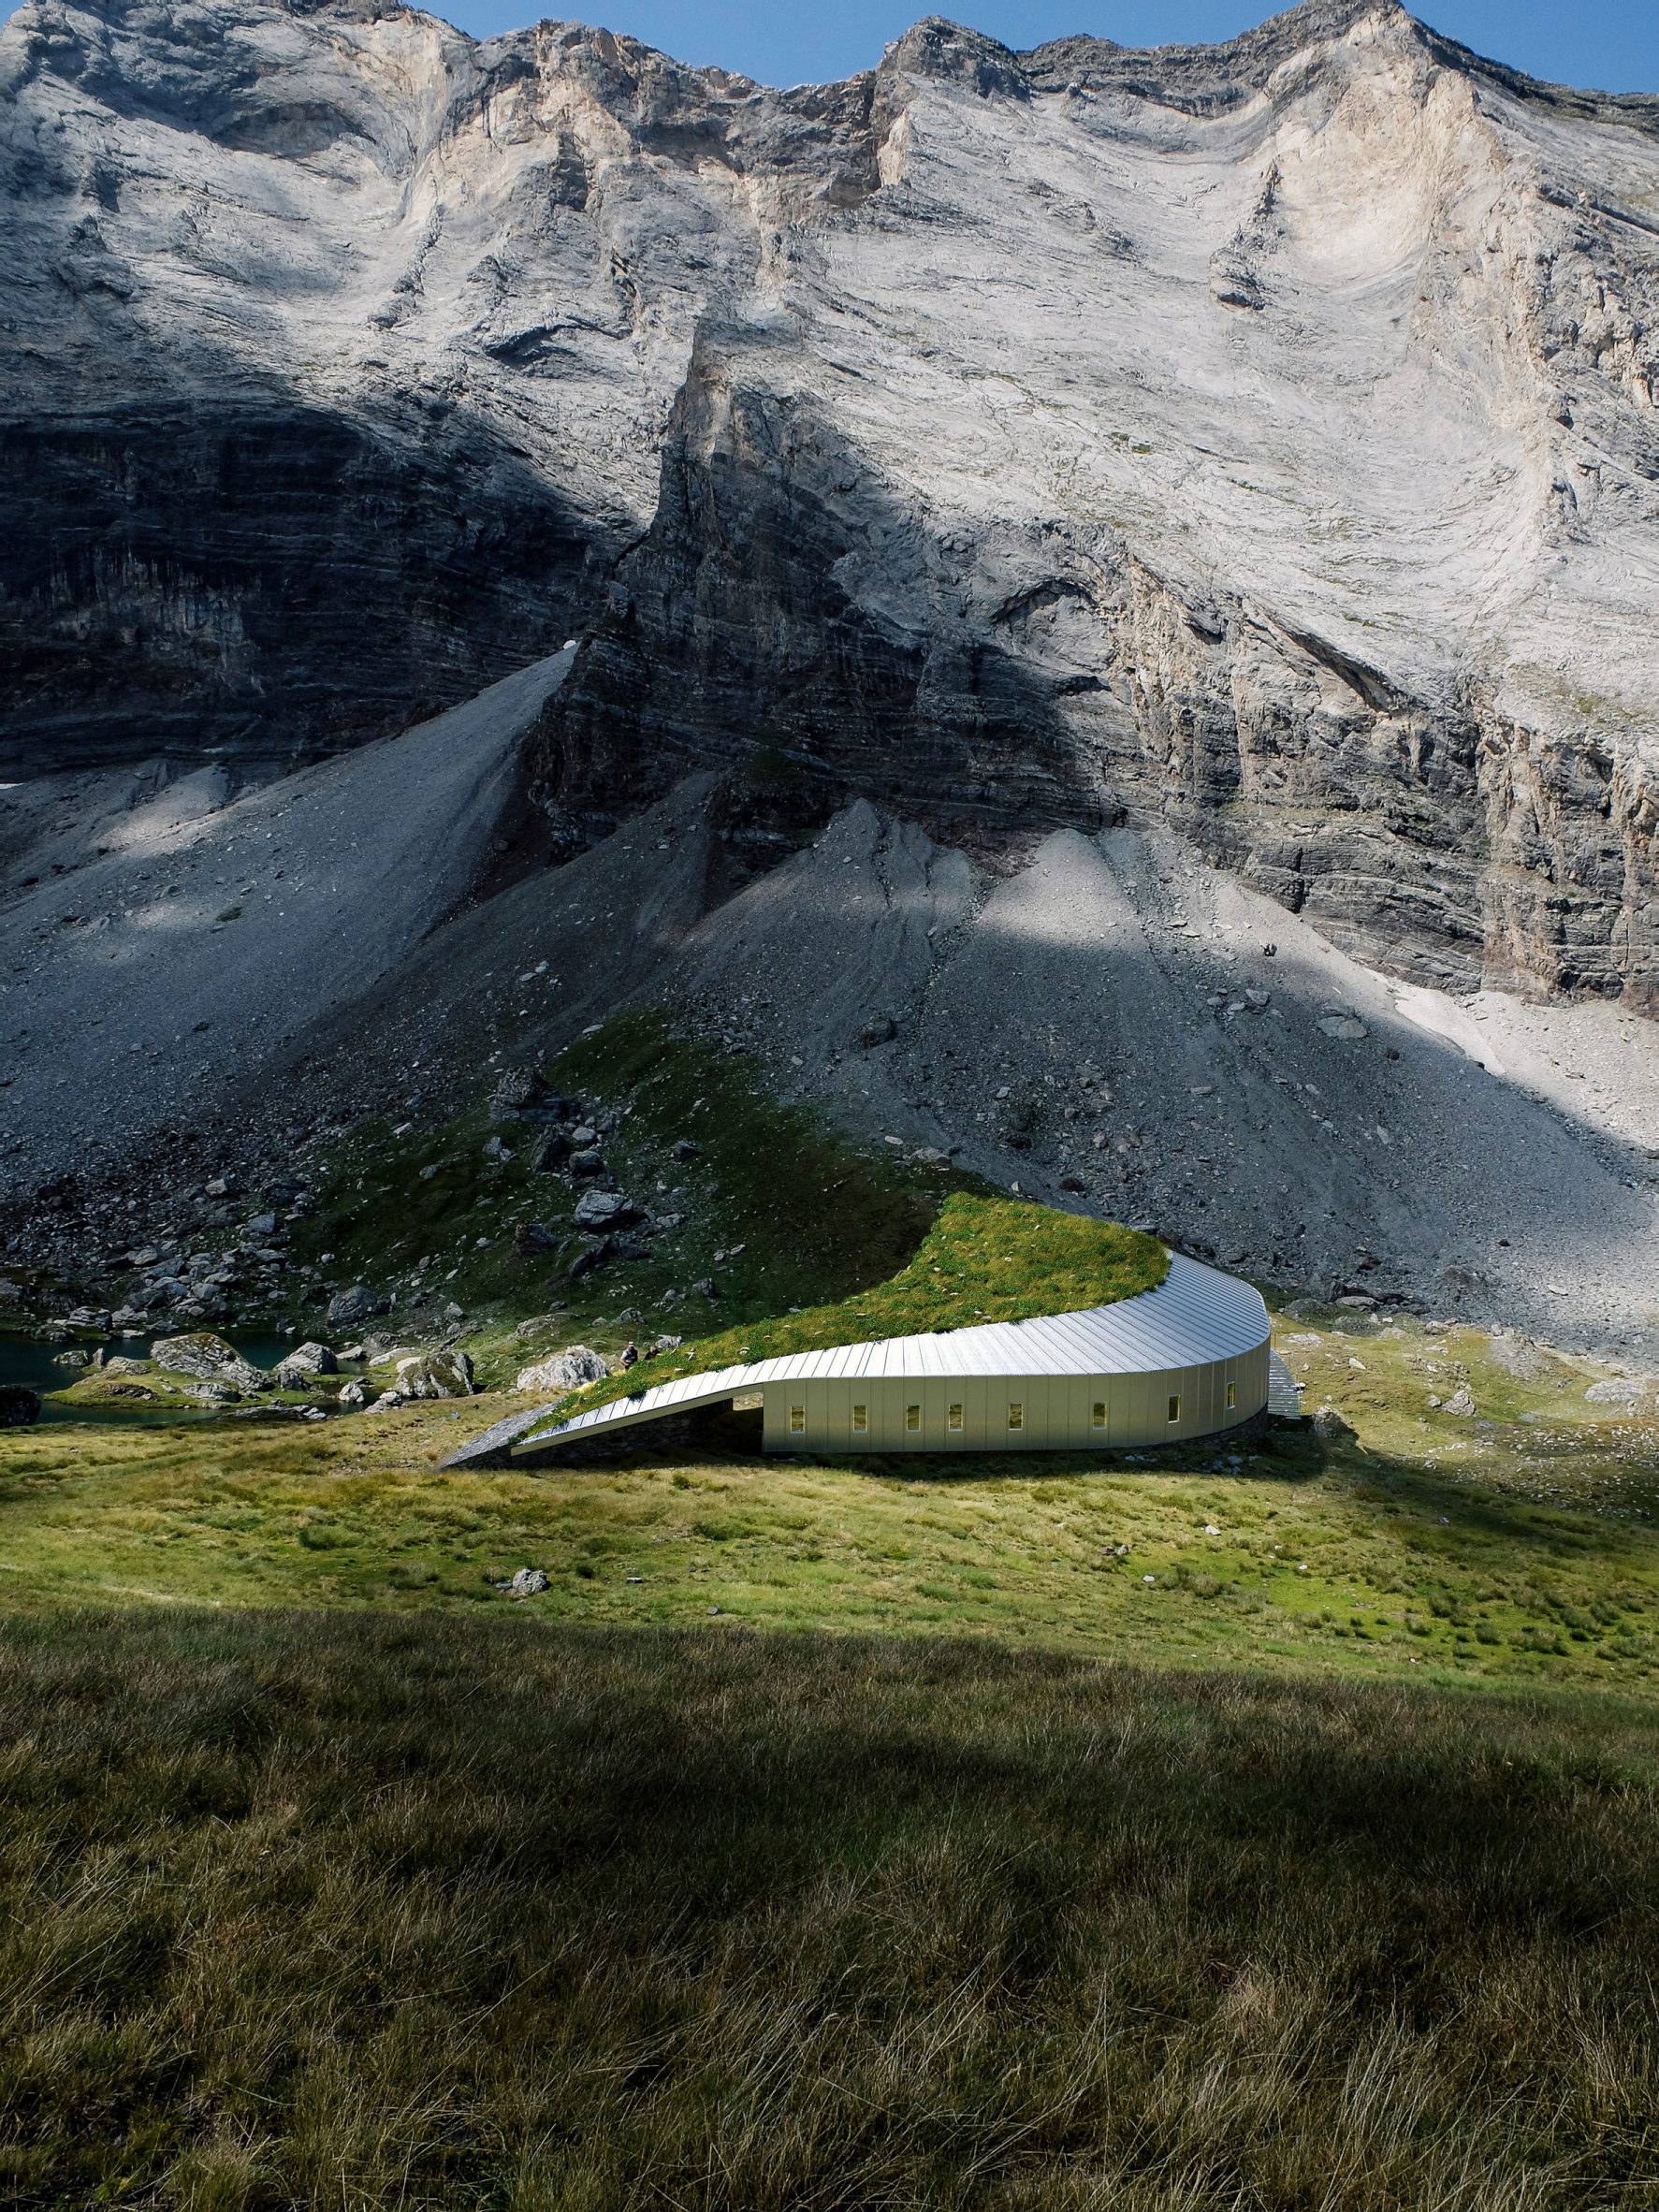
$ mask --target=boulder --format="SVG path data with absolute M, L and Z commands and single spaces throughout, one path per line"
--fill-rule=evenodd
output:
M 597 1145 L 600 1133 L 590 1124 L 579 1123 L 570 1130 L 570 1142 L 573 1148 L 580 1150 Z
M 1595 1404 L 1614 1404 L 1629 1408 L 1642 1397 L 1642 1385 L 1633 1378 L 1610 1378 L 1594 1383 L 1586 1389 L 1584 1395 L 1587 1402 Z
M 538 1106 L 546 1093 L 540 1077 L 531 1069 L 509 1068 L 502 1073 L 492 1093 L 489 1107 L 490 1119 L 496 1122 L 517 1118 L 527 1110 Z
M 357 1285 L 340 1292 L 330 1299 L 327 1311 L 327 1319 L 332 1327 L 345 1327 L 357 1325 L 386 1310 L 386 1302 L 379 1298 L 366 1286 Z
M 106 1375 L 127 1376 L 140 1375 L 148 1372 L 148 1362 L 142 1360 L 121 1355 L 115 1355 L 105 1359 L 102 1371 Z
M 641 1210 L 622 1194 L 617 1191 L 590 1189 L 583 1193 L 575 1207 L 574 1218 L 576 1229 L 591 1232 L 602 1232 L 625 1226 L 639 1219 Z
M 543 1224 L 523 1220 L 515 1225 L 513 1232 L 513 1245 L 516 1255 L 521 1259 L 532 1259 L 556 1250 L 562 1241 L 560 1232 Z
M 568 1161 L 570 1171 L 575 1175 L 584 1178 L 601 1177 L 606 1171 L 604 1157 L 597 1145 L 591 1143 L 579 1149 L 573 1149 Z
M 515 1329 L 515 1333 L 520 1340 L 554 1332 L 560 1326 L 559 1316 L 562 1310 L 561 1306 L 557 1305 L 546 1314 L 529 1317 L 519 1322 Z
M 30 1388 L 19 1385 L 0 1385 L 0 1428 L 16 1428 L 35 1425 L 40 1419 L 42 1408 L 41 1396 Z
M 519 1390 L 560 1394 L 604 1378 L 609 1373 L 608 1364 L 602 1355 L 587 1346 L 574 1345 L 544 1361 L 519 1371 L 515 1387 Z
M 474 1390 L 473 1375 L 471 1361 L 463 1351 L 454 1349 L 422 1352 L 399 1361 L 393 1390 L 400 1399 L 443 1399 L 470 1396 Z
M 331 1347 L 313 1340 L 307 1340 L 284 1355 L 282 1366 L 304 1371 L 313 1375 L 328 1375 L 338 1372 L 338 1360 Z
M 683 1137 L 675 1140 L 671 1147 L 673 1157 L 679 1162 L 689 1162 L 699 1157 L 701 1148 L 693 1142 Z
M 151 1358 L 157 1368 L 200 1380 L 223 1383 L 239 1391 L 259 1391 L 269 1388 L 269 1379 L 265 1373 L 242 1359 L 226 1340 L 209 1332 L 197 1332 L 158 1340 L 152 1346 Z
M 603 1238 L 587 1244 L 576 1254 L 568 1270 L 568 1279 L 574 1283 L 606 1263 L 611 1257 L 612 1247 L 610 1239 Z
M 542 1569 L 525 1567 L 516 1571 L 509 1580 L 501 1586 L 510 1596 L 520 1598 L 545 1592 L 548 1586 L 547 1575 Z
M 548 1172 L 554 1171 L 567 1157 L 570 1149 L 568 1141 L 562 1131 L 557 1128 L 546 1129 L 536 1140 L 529 1155 L 529 1165 L 534 1172 Z
M 364 1406 L 367 1394 L 360 1380 L 353 1377 L 344 1384 L 338 1394 L 337 1404 L 342 1410 L 354 1410 Z
M 871 1049 L 894 1040 L 896 1035 L 896 1024 L 891 1016 L 881 1015 L 870 1018 L 860 1028 L 857 1034 L 857 1041 L 863 1048 Z
M 1334 1442 L 1354 1436 L 1356 1433 L 1351 1425 L 1334 1405 L 1328 1404 L 1319 1407 L 1314 1416 L 1313 1424 L 1315 1433 L 1321 1441 Z
M 1461 1382 L 1451 1394 L 1444 1401 L 1440 1410 L 1459 1418 L 1472 1418 L 1477 1410 L 1472 1391 L 1467 1382 Z

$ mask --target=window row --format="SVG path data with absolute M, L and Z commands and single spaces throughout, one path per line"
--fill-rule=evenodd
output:
M 1012 1433 L 1025 1431 L 1025 1402 L 1013 1399 L 1007 1402 L 1007 1430 Z M 868 1403 L 854 1403 L 851 1408 L 851 1432 L 860 1435 L 869 1433 Z M 965 1426 L 963 1403 L 952 1402 L 946 1408 L 946 1428 L 948 1433 L 962 1433 Z M 805 1404 L 792 1404 L 789 1409 L 789 1432 L 804 1435 L 808 1421 Z M 1108 1403 L 1103 1400 L 1092 1401 L 1090 1428 L 1102 1432 L 1108 1427 Z M 922 1405 L 911 1402 L 905 1406 L 905 1432 L 918 1434 L 922 1428 Z M 1182 1419 L 1182 1394 L 1177 1392 L 1169 1394 L 1167 1419 L 1172 1425 Z M 1229 1410 L 1237 1409 L 1236 1382 L 1229 1381 L 1226 1386 L 1226 1405 Z

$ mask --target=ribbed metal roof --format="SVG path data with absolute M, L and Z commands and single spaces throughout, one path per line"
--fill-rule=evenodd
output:
M 1029 1319 L 825 1347 L 677 1378 L 589 1409 L 546 1430 L 533 1431 L 533 1415 L 517 1440 L 523 1446 L 545 1443 L 603 1426 L 684 1411 L 775 1382 L 832 1379 L 1138 1374 L 1202 1365 L 1251 1352 L 1267 1340 L 1271 1328 L 1264 1302 L 1251 1286 L 1179 1254 L 1171 1254 L 1168 1276 L 1158 1288 L 1108 1305 Z

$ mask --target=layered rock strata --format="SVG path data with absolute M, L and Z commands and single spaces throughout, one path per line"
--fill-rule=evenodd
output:
M 813 822 L 862 792 L 989 861 L 1051 829 L 1160 821 L 1367 959 L 1425 982 L 1658 1000 L 1659 104 L 1538 87 L 1440 39 L 1387 0 L 1315 0 L 1225 48 L 1134 51 L 1072 38 L 1022 55 L 931 18 L 849 84 L 778 93 L 570 24 L 479 43 L 387 0 L 207 0 L 184 13 L 136 0 L 30 0 L 0 35 L 0 167 L 8 196 L 0 608 L 9 773 L 210 754 L 240 774 L 342 746 L 460 696 L 581 629 L 585 648 L 535 738 L 531 770 L 560 853 L 575 852 L 696 764 L 733 769 L 773 817 Z

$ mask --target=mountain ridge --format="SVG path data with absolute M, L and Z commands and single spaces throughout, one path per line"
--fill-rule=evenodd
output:
M 726 765 L 768 682 L 812 686 L 816 631 L 839 628 L 852 662 L 794 734 L 823 808 L 863 787 L 952 836 L 1176 813 L 1215 856 L 1317 910 L 1357 808 L 1324 825 L 1327 866 L 1303 866 L 1284 807 L 1330 811 L 1332 776 L 1306 768 L 1309 709 L 1338 718 L 1369 858 L 1326 918 L 1374 957 L 1451 982 L 1652 994 L 1652 723 L 1640 612 L 1659 474 L 1650 102 L 1574 109 L 1451 47 L 1390 0 L 1312 0 L 1224 47 L 1138 50 L 1065 39 L 1023 55 L 932 16 L 849 84 L 777 93 L 581 26 L 548 24 L 479 43 L 415 10 L 347 4 L 171 13 L 124 0 L 35 0 L 6 27 L 14 357 L 0 422 L 14 477 L 5 603 L 12 738 L 38 769 L 182 755 L 263 773 L 418 720 L 586 628 L 593 633 L 536 749 L 534 776 L 565 851 L 690 765 Z M 720 543 L 698 543 L 716 451 L 724 488 L 818 545 L 786 607 Z M 1467 880 L 1436 916 L 1366 914 L 1414 843 Z M 1269 766 L 1239 711 L 1242 655 L 1304 761 Z M 1004 513 L 964 462 L 984 440 L 1011 451 Z M 708 567 L 727 604 L 700 633 L 695 579 Z M 716 637 L 728 673 L 691 715 Z M 1448 799 L 1423 758 L 1459 764 Z M 983 324 L 1011 314 L 1019 353 Z

